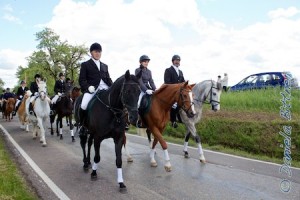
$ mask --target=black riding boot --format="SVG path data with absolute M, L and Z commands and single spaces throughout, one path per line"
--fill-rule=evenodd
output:
M 18 110 L 20 103 L 15 107 L 15 109 L 12 113 L 13 117 L 14 115 L 15 117 Z
M 75 132 L 78 133 L 79 136 L 86 134 L 85 129 L 84 127 L 83 129 L 84 122 L 85 124 L 86 115 L 86 111 L 81 108 L 79 110 L 79 129 Z
M 170 119 L 172 126 L 172 127 L 177 128 L 178 126 L 176 121 L 177 111 L 177 107 L 176 109 L 172 108 L 171 109 L 170 115 Z
M 32 103 L 30 101 L 29 108 L 29 114 L 33 115 L 34 114 L 33 107 Z

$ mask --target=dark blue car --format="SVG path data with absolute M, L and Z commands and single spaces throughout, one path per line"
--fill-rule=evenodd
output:
M 263 73 L 253 74 L 245 78 L 237 84 L 231 87 L 230 90 L 233 91 L 249 90 L 254 89 L 260 89 L 269 87 L 282 86 L 284 85 L 284 80 L 287 79 L 287 76 L 292 77 L 291 73 L 287 72 L 267 72 Z M 292 79 L 292 85 L 295 84 L 293 83 L 294 79 Z

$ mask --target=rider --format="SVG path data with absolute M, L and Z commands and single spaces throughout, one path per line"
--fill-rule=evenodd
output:
M 32 116 L 33 112 L 34 114 L 33 109 L 33 104 L 32 104 L 39 95 L 38 86 L 38 84 L 41 80 L 41 76 L 38 74 L 37 73 L 34 77 L 35 81 L 31 82 L 30 89 L 30 90 L 32 94 L 30 98 L 29 111 L 29 112 Z
M 17 94 L 17 101 L 15 105 L 15 109 L 12 114 L 14 115 L 12 116 L 15 116 L 17 111 L 18 111 L 18 109 L 23 98 L 25 94 L 28 89 L 28 87 L 26 87 L 26 83 L 23 79 L 21 82 L 21 86 L 18 88 L 17 92 L 16 96 Z
M 138 103 L 138 107 L 140 107 L 140 104 L 141 100 L 145 93 L 148 95 L 152 95 L 153 91 L 157 90 L 154 82 L 152 78 L 152 74 L 150 70 L 148 69 L 148 65 L 150 61 L 150 58 L 146 55 L 142 55 L 139 60 L 140 66 L 135 71 L 135 75 L 140 77 L 139 79 L 139 83 L 141 90 L 141 94 L 140 92 Z M 138 127 L 142 127 L 141 122 L 139 119 L 138 126 Z
M 135 76 L 140 75 L 139 82 L 141 88 L 141 92 L 139 96 L 138 104 L 138 108 L 139 107 L 142 97 L 145 93 L 151 96 L 154 90 L 155 92 L 156 88 L 155 84 L 152 78 L 152 74 L 150 70 L 148 69 L 148 65 L 150 61 L 150 58 L 146 55 L 142 55 L 139 60 L 140 64 L 139 69 L 138 67 L 135 71 Z
M 59 73 L 59 80 L 58 80 L 55 82 L 54 91 L 56 94 L 52 99 L 51 102 L 51 110 L 52 112 L 50 113 L 53 113 L 55 109 L 55 105 L 59 97 L 64 93 L 65 93 L 66 89 L 66 86 L 65 77 L 63 73 Z
M 181 59 L 179 55 L 174 55 L 172 58 L 172 66 L 166 69 L 164 75 L 164 83 L 167 84 L 175 84 L 185 82 L 185 80 L 182 72 L 179 68 Z M 177 103 L 175 103 L 172 107 L 171 109 L 170 116 L 171 123 L 174 128 L 177 128 L 178 126 L 176 120 L 176 115 L 177 117 L 179 110 L 179 106 L 178 108 Z
M 6 88 L 6 89 L 5 93 L 4 93 L 2 98 L 6 100 L 8 100 L 8 98 L 14 98 L 14 94 L 10 92 L 10 88 Z
M 82 93 L 84 93 L 79 113 L 80 123 L 82 126 L 85 119 L 85 113 L 89 102 L 98 90 L 107 90 L 112 84 L 113 83 L 110 77 L 108 70 L 108 66 L 100 61 L 102 50 L 102 46 L 98 43 L 93 43 L 90 47 L 91 58 L 87 61 L 82 63 L 81 65 L 79 77 L 79 83 L 81 87 Z

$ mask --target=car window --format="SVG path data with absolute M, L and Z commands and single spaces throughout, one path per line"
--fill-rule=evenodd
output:
M 257 76 L 255 75 L 251 76 L 249 76 L 246 80 L 245 78 L 245 83 L 255 83 L 257 79 Z

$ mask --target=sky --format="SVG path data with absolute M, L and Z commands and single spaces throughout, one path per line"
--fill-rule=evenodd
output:
M 0 0 L 0 77 L 5 83 L 5 87 L 13 87 L 19 83 L 16 74 L 17 66 L 27 66 L 26 58 L 36 49 L 37 43 L 35 34 L 47 27 L 51 28 L 62 40 L 66 40 L 73 45 L 85 45 L 89 47 L 92 43 L 97 42 L 101 44 L 103 49 L 101 61 L 108 65 L 110 74 L 113 80 L 124 74 L 128 68 L 132 74 L 139 65 L 139 57 L 144 54 L 148 55 L 151 60 L 148 67 L 152 72 L 153 79 L 158 87 L 162 84 L 165 69 L 171 66 L 171 59 L 174 54 L 181 55 L 181 66 L 185 79 L 193 83 L 211 79 L 216 80 L 218 75 L 228 74 L 230 86 L 234 85 L 250 74 L 277 71 L 289 71 L 300 81 L 300 0 L 170 0 L 51 0 L 47 1 L 35 0 Z M 34 73 L 29 78 L 33 79 Z

